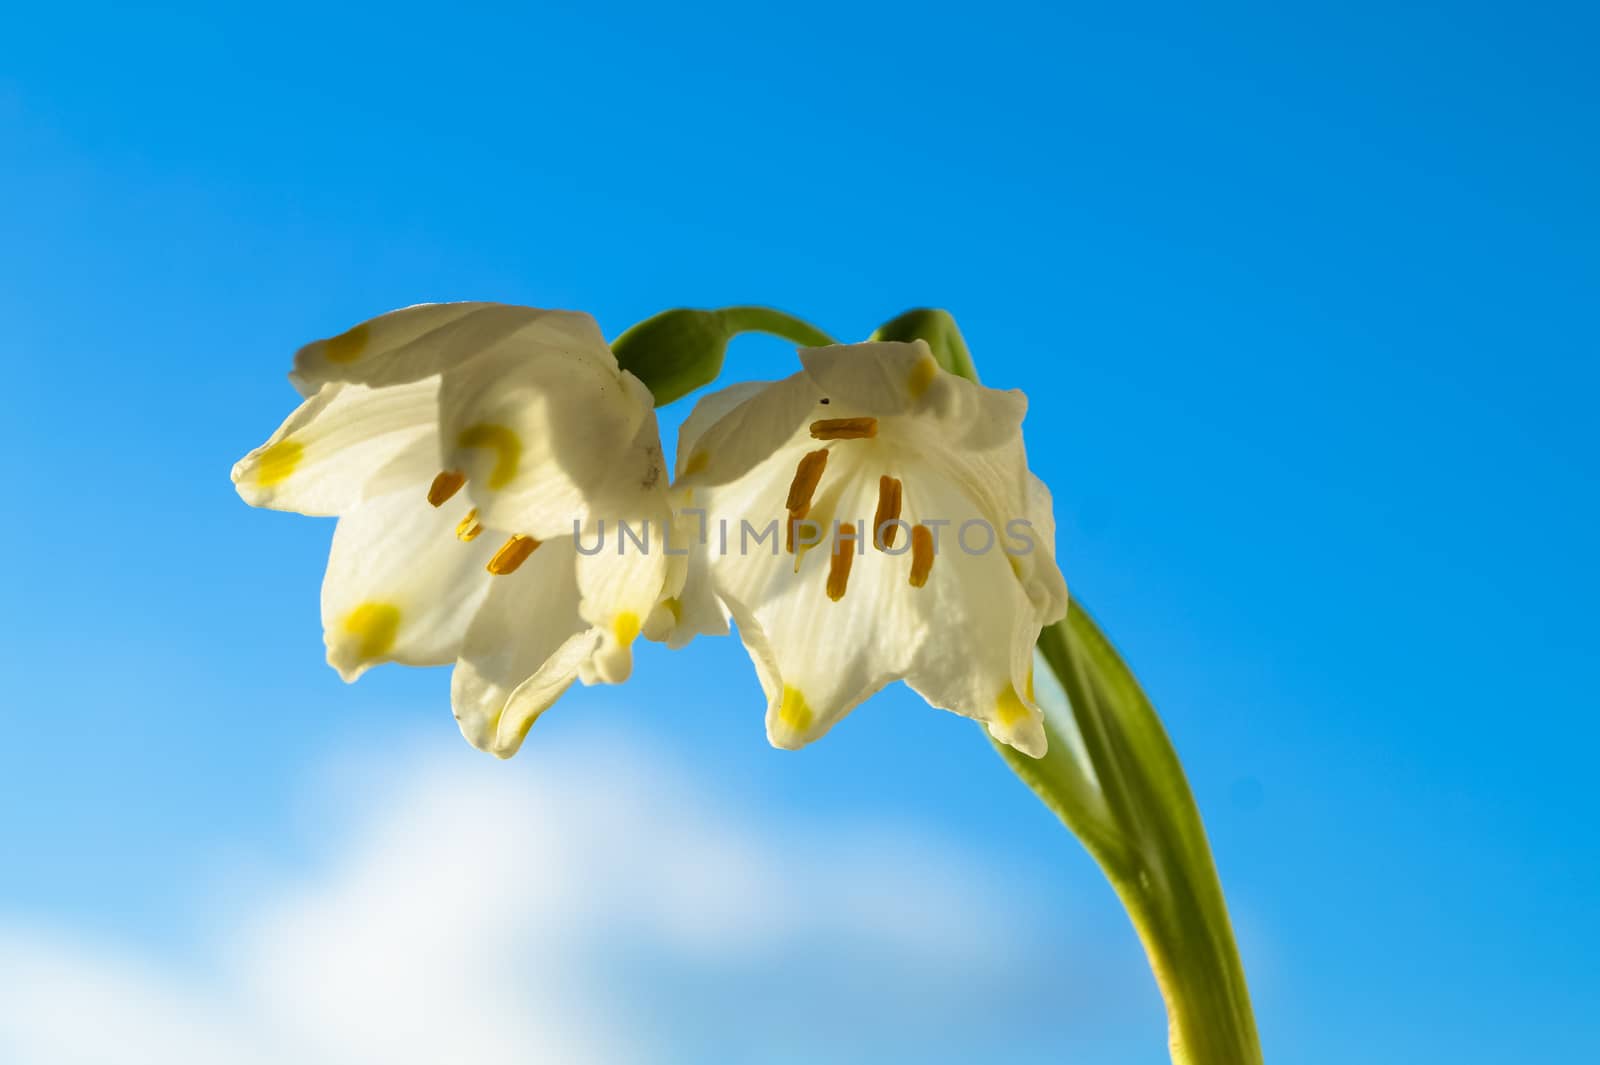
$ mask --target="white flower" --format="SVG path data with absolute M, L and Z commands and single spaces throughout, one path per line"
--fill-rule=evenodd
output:
M 300 349 L 290 378 L 307 399 L 266 442 L 234 466 L 232 480 L 251 505 L 339 517 L 323 587 L 322 614 L 328 661 L 348 682 L 381 661 L 427 666 L 456 662 L 451 699 L 464 736 L 475 745 L 505 758 L 516 752 L 533 720 L 574 681 L 617 683 L 631 670 L 631 643 L 662 595 L 668 565 L 661 551 L 581 553 L 574 540 L 575 522 L 585 530 L 585 552 L 599 536 L 620 537 L 619 520 L 660 529 L 668 514 L 658 433 L 649 390 L 617 364 L 592 317 L 488 303 L 425 304 L 392 312 Z
M 1021 392 L 990 390 L 942 370 L 921 341 L 846 345 L 800 351 L 804 371 L 779 382 L 737 385 L 703 399 L 681 428 L 676 489 L 688 525 L 704 517 L 705 543 L 698 545 L 692 567 L 709 573 L 709 588 L 691 581 L 677 605 L 681 620 L 677 641 L 694 632 L 726 631 L 722 608 L 735 620 L 767 696 L 768 738 L 777 747 L 796 748 L 823 734 L 857 704 L 894 679 L 903 679 L 931 704 L 983 721 L 996 738 L 1036 758 L 1046 751 L 1042 716 L 1032 692 L 1033 649 L 1042 626 L 1065 616 L 1067 591 L 1054 559 L 1054 527 L 1048 490 L 1028 471 L 1020 428 L 1027 404 Z

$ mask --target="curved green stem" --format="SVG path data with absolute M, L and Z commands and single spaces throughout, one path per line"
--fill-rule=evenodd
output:
M 799 318 L 769 307 L 737 306 L 713 310 L 672 308 L 633 325 L 611 343 L 620 367 L 635 375 L 651 390 L 657 406 L 664 406 L 714 381 L 720 373 L 728 343 L 734 336 L 746 332 L 764 332 L 803 346 L 823 346 L 835 343 L 827 334 Z
M 836 341 L 818 328 L 794 316 L 770 307 L 758 306 L 731 306 L 716 311 L 726 325 L 728 336 L 744 332 L 762 332 L 787 340 L 804 347 L 832 346 Z
M 1112 885 L 1129 914 L 1148 957 L 1168 1012 L 1170 1052 L 1174 1065 L 1262 1065 L 1262 1056 L 1250 1001 L 1225 902 L 1199 812 L 1177 756 L 1154 709 L 1124 662 L 1084 609 L 1073 600 L 1066 618 L 1041 632 L 1037 656 L 1060 682 L 1064 705 L 1043 698 L 1049 747 L 1045 758 L 1032 759 L 1003 744 L 994 745 L 1014 771 L 1084 844 Z M 939 309 L 916 309 L 885 323 L 872 337 L 878 340 L 925 340 L 943 368 L 977 383 L 976 367 L 953 317 Z
M 1086 805 L 1084 776 L 1073 761 L 1045 767 L 1008 747 L 995 745 L 1014 770 L 1086 845 L 1126 907 L 1146 952 L 1167 1007 L 1171 1053 L 1174 1065 L 1260 1065 L 1262 1058 L 1243 969 L 1201 819 L 1175 752 L 1156 714 L 1125 663 L 1082 607 L 1073 602 L 1067 618 L 1041 633 L 1039 655 L 1059 680 L 1068 700 L 1066 707 L 1045 706 L 1050 748 L 1069 747 L 1072 732 L 1081 739 L 1103 806 Z

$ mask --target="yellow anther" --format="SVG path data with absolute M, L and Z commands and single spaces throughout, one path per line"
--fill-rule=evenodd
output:
M 345 633 L 358 641 L 357 652 L 360 658 L 368 661 L 382 657 L 391 650 L 396 638 L 401 617 L 399 609 L 393 604 L 381 602 L 366 602 L 359 605 L 342 619 L 341 627 Z
M 486 480 L 487 487 L 493 490 L 502 489 L 515 477 L 519 467 L 522 448 L 521 441 L 514 431 L 505 426 L 481 423 L 464 428 L 458 436 L 457 444 L 462 448 L 491 450 L 494 454 L 494 464 Z
M 1009 683 L 999 695 L 996 704 L 996 721 L 1003 728 L 1008 730 L 1030 717 L 1030 711 L 1019 695 L 1014 685 Z
M 495 575 L 506 575 L 512 573 L 526 561 L 540 545 L 540 541 L 530 536 L 520 535 L 513 535 L 501 546 L 486 566 L 488 572 Z
M 927 525 L 919 524 L 911 529 L 912 565 L 910 576 L 910 584 L 914 587 L 923 587 L 927 581 L 935 560 L 935 546 L 931 531 Z
M 858 439 L 870 439 L 877 435 L 877 419 L 873 417 L 856 417 L 854 418 L 826 419 L 812 422 L 810 426 L 810 436 L 819 440 Z
M 835 538 L 826 585 L 826 593 L 831 600 L 837 602 L 845 595 L 851 570 L 856 552 L 857 535 L 854 526 L 841 526 L 838 530 Z
M 637 614 L 629 611 L 617 613 L 612 622 L 612 633 L 618 643 L 628 647 L 635 640 L 640 631 L 640 620 Z
M 430 486 L 427 495 L 428 503 L 437 508 L 454 496 L 466 482 L 466 475 L 459 471 L 449 470 L 437 474 Z
M 356 360 L 365 352 L 369 339 L 369 329 L 367 323 L 362 323 L 341 334 L 324 341 L 324 356 L 330 363 L 345 364 Z
M 470 542 L 483 532 L 483 527 L 478 521 L 478 511 L 473 507 L 458 524 L 455 531 L 456 536 L 463 542 Z
M 808 732 L 814 722 L 814 714 L 803 695 L 798 689 L 785 685 L 777 715 L 780 722 L 791 732 L 802 735 Z
M 257 484 L 264 487 L 275 485 L 286 480 L 294 473 L 304 456 L 304 447 L 300 442 L 285 438 L 269 446 L 257 457 L 254 478 Z
M 785 507 L 794 518 L 803 518 L 809 511 L 812 498 L 823 474 L 828 458 L 827 448 L 806 453 L 800 460 L 788 491 Z
M 898 520 L 902 511 L 903 486 L 901 480 L 883 475 L 880 479 L 880 494 L 873 522 L 874 546 L 882 552 L 893 547 L 899 530 Z

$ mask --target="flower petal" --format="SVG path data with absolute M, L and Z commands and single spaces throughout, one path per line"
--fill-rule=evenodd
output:
M 468 474 L 468 491 L 487 523 L 547 539 L 571 534 L 574 521 L 583 521 L 597 507 L 603 514 L 608 494 L 630 485 L 633 492 L 665 489 L 650 393 L 631 375 L 616 370 L 608 349 L 559 348 L 521 339 L 485 353 L 445 377 L 441 395 L 441 432 L 447 465 Z M 655 452 L 637 446 L 636 439 L 646 425 Z
M 666 643 L 672 650 L 684 647 L 697 635 L 728 635 L 729 612 L 715 594 L 710 574 L 712 531 L 705 508 L 689 506 L 693 494 L 688 490 L 673 492 L 674 506 L 663 600 L 646 620 L 643 633 L 647 639 Z
M 805 374 L 799 373 L 773 383 L 734 386 L 704 398 L 680 429 L 678 456 L 678 484 L 687 487 L 727 484 L 750 474 L 783 448 L 808 439 L 806 424 L 821 410 L 820 401 L 827 398 Z
M 474 746 L 503 758 L 515 754 L 533 721 L 577 678 L 580 664 L 592 654 L 601 637 L 579 616 L 574 544 L 570 536 L 544 543 L 516 572 L 494 578 L 483 604 L 468 629 L 452 679 L 452 705 L 463 734 Z
M 1043 621 L 1006 553 L 1004 533 L 974 507 L 958 486 L 940 479 L 935 471 L 913 466 L 905 470 L 906 500 L 903 516 L 910 523 L 942 522 L 935 561 L 922 587 L 905 586 L 896 590 L 923 622 L 916 655 L 906 674 L 907 683 L 932 705 L 985 722 L 996 738 L 1035 758 L 1044 755 L 1046 744 L 1042 714 L 1034 697 L 1032 683 L 1033 652 Z
M 432 436 L 437 417 L 438 379 L 429 379 L 391 388 L 373 389 L 358 385 L 328 384 L 306 399 L 264 443 L 234 465 L 231 477 L 240 496 L 250 505 L 320 516 L 341 514 L 365 496 L 370 479 L 399 455 L 410 452 L 418 441 Z M 437 473 L 438 451 L 436 443 L 417 471 L 420 480 Z
M 599 646 L 584 673 L 585 683 L 620 683 L 630 676 L 632 665 L 631 645 L 668 592 L 669 564 L 664 538 L 665 508 L 654 520 L 623 517 L 598 520 L 579 534 L 580 550 L 576 565 L 578 586 L 581 594 L 580 613 L 601 634 Z
M 926 343 L 920 340 L 911 342 L 873 342 L 800 349 L 800 358 L 806 374 L 822 393 L 843 404 L 882 416 L 906 413 L 919 404 L 931 386 L 951 377 L 938 367 Z
M 726 554 L 717 543 L 709 548 L 710 566 L 717 593 L 729 609 L 756 668 L 768 701 L 768 737 L 776 747 L 798 748 L 820 736 L 860 702 L 907 671 L 924 624 L 899 592 L 905 570 L 870 547 L 870 531 L 859 542 L 863 548 L 851 558 L 850 572 L 838 599 L 829 595 L 830 575 L 835 566 L 832 522 L 837 517 L 853 530 L 854 515 L 871 515 L 878 485 L 874 477 L 869 490 L 848 452 L 828 472 L 810 514 L 823 541 L 794 555 L 783 548 L 780 520 L 771 539 L 731 538 Z M 741 481 L 714 491 L 710 505 L 713 524 L 727 519 L 735 529 L 763 511 L 783 515 L 781 504 L 797 458 L 793 449 L 775 456 Z
M 481 353 L 513 342 L 556 348 L 573 347 L 609 353 L 595 320 L 586 314 L 484 302 L 420 304 L 387 313 L 361 323 L 339 335 L 305 345 L 296 355 L 291 381 L 306 395 L 330 381 L 351 382 L 374 386 L 391 385 L 438 375 Z
M 702 436 L 711 428 L 736 409 L 770 389 L 775 382 L 751 381 L 737 383 L 706 395 L 698 400 L 690 414 L 680 425 L 675 476 L 682 478 L 686 473 L 699 471 L 687 469 L 691 466 L 703 467 L 704 461 L 692 461 Z
M 411 665 L 441 665 L 456 659 L 473 616 L 487 594 L 491 579 L 485 568 L 502 538 L 487 532 L 466 543 L 456 533 L 470 509 L 464 502 L 435 507 L 426 500 L 426 483 L 414 483 L 363 501 L 339 520 L 334 536 L 322 593 L 323 626 L 329 662 L 348 682 L 378 662 L 393 661 Z

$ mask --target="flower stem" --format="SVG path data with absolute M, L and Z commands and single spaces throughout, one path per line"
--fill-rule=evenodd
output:
M 1091 617 L 1074 601 L 1067 618 L 1041 633 L 1039 655 L 1062 684 L 1068 707 L 1047 707 L 1046 723 L 1051 749 L 1069 749 L 1072 732 L 1081 737 L 1101 802 L 1086 803 L 1082 768 L 1069 756 L 1044 766 L 1005 746 L 996 747 L 1021 777 L 1084 842 L 1125 906 L 1144 947 L 1167 1007 L 1173 1065 L 1260 1065 L 1262 1059 L 1247 987 L 1221 888 L 1197 808 L 1170 740 L 1133 676 Z
M 1246 983 L 1226 905 L 1198 809 L 1173 745 L 1132 673 L 1087 612 L 1074 599 L 1065 618 L 1041 632 L 1037 656 L 1059 680 L 1066 705 L 1044 704 L 1049 752 L 1036 760 L 996 741 L 995 746 L 1013 770 L 1083 843 L 1113 886 L 1141 940 L 1167 1008 L 1171 1059 L 1175 1065 L 1262 1065 L 1262 1056 Z M 977 383 L 976 367 L 952 315 L 937 309 L 915 309 L 888 321 L 873 334 L 873 340 L 925 340 L 942 368 Z
M 770 307 L 758 306 L 733 306 L 722 308 L 716 312 L 722 319 L 729 335 L 744 332 L 762 332 L 788 340 L 802 347 L 832 346 L 836 341 L 825 333 L 801 319 Z

